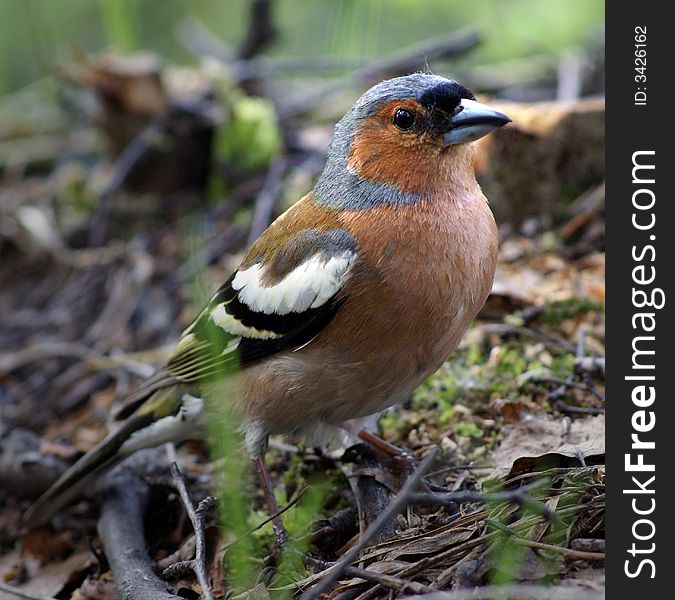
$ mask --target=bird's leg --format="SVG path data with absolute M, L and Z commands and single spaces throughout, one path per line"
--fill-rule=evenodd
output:
M 279 513 L 279 508 L 275 496 L 272 482 L 269 471 L 266 465 L 263 454 L 252 460 L 262 487 L 268 509 L 273 517 L 272 521 L 275 540 L 276 553 L 280 553 L 283 549 L 287 538 L 287 534 L 281 517 Z
M 372 433 L 362 429 L 355 434 L 362 440 L 381 452 L 386 456 L 392 459 L 396 465 L 400 465 L 401 469 L 406 475 L 410 475 L 416 468 L 417 464 L 413 457 L 406 451 Z
M 356 431 L 356 436 L 392 460 L 400 469 L 400 474 L 408 477 L 417 469 L 417 463 L 413 457 L 405 450 L 385 440 L 374 434 L 363 429 Z M 448 491 L 441 486 L 421 480 L 420 485 L 425 491 Z

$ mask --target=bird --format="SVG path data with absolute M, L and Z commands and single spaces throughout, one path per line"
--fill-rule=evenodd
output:
M 498 230 L 487 200 L 475 179 L 472 142 L 509 123 L 511 118 L 477 101 L 473 92 L 455 80 L 427 73 L 415 73 L 383 81 L 368 89 L 335 126 L 324 168 L 313 189 L 278 217 L 249 248 L 238 267 L 184 331 L 166 364 L 131 393 L 115 416 L 117 428 L 70 467 L 24 514 L 25 525 L 41 524 L 102 473 L 139 449 L 203 436 L 204 402 L 226 406 L 240 416 L 243 445 L 254 465 L 273 516 L 277 512 L 271 480 L 264 461 L 269 435 L 295 433 L 311 436 L 325 428 L 341 427 L 358 432 L 359 420 L 404 400 L 448 359 L 491 292 L 498 254 Z M 277 514 L 274 533 L 283 536 L 283 524 Z M 219 381 L 236 380 L 236 393 Z M 377 444 L 379 438 L 362 432 L 362 438 Z M 381 439 L 382 448 L 393 447 Z

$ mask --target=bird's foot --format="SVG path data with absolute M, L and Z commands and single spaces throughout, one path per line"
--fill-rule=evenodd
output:
M 389 442 L 370 432 L 361 429 L 356 435 L 362 440 L 386 456 L 391 462 L 393 470 L 406 480 L 417 468 L 418 464 L 414 457 L 407 451 Z M 424 480 L 420 480 L 420 487 L 427 492 L 448 492 L 446 488 Z
M 360 439 L 368 444 L 386 457 L 391 460 L 394 470 L 407 478 L 417 468 L 417 463 L 411 454 L 405 450 L 396 446 L 374 434 L 365 430 L 361 430 L 356 434 Z

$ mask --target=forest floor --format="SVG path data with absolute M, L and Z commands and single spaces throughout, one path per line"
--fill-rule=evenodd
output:
M 360 600 L 447 591 L 447 598 L 604 598 L 604 261 L 601 181 L 571 207 L 594 206 L 526 234 L 503 230 L 499 265 L 492 295 L 458 348 L 445 365 L 405 402 L 379 417 L 379 434 L 414 457 L 422 488 L 406 489 L 400 466 L 363 447 L 320 452 L 292 438 L 273 439 L 267 459 L 290 538 L 282 558 L 273 560 L 274 536 L 261 492 L 246 472 L 235 482 L 222 445 L 209 453 L 206 443 L 190 442 L 177 449 L 182 475 L 170 472 L 171 450 L 144 451 L 41 528 L 27 532 L 18 525 L 23 510 L 72 462 L 106 435 L 109 412 L 123 394 L 156 369 L 209 294 L 229 276 L 245 246 L 281 208 L 307 191 L 321 167 L 329 127 L 307 127 L 273 159 L 279 140 L 260 139 L 260 129 L 231 117 L 244 141 L 255 136 L 263 150 L 235 173 L 221 163 L 212 168 L 227 180 L 226 191 L 209 191 L 215 202 L 175 189 L 204 185 L 204 173 L 180 153 L 187 140 L 205 153 L 214 133 L 201 104 L 196 124 L 183 114 L 140 126 L 128 115 L 71 132 L 56 126 L 63 117 L 40 105 L 35 117 L 26 109 L 32 135 L 8 134 L 0 113 L 0 133 L 15 145 L 0 146 L 3 177 L 0 193 L 0 598 L 113 599 L 120 585 L 119 570 L 126 540 L 134 541 L 161 597 L 293 597 L 335 578 L 325 591 L 333 598 Z M 206 500 L 199 512 L 206 549 L 201 561 L 209 584 L 197 581 L 194 530 L 178 490 L 182 480 L 195 504 L 212 495 L 219 499 L 218 511 Z M 152 133 L 172 137 L 176 151 L 163 154 L 141 144 L 141 158 L 127 151 Z M 102 160 L 101 134 L 113 144 L 123 125 L 131 127 L 116 161 Z M 375 533 L 370 527 L 393 501 L 401 508 Z M 171 189 L 157 191 L 153 175 L 170 170 L 176 179 L 158 178 Z M 266 127 L 268 105 L 247 106 Z M 354 562 L 343 558 L 360 544 L 366 546 Z M 18 107 L 8 106 L 15 124 Z M 220 148 L 232 163 L 233 150 Z

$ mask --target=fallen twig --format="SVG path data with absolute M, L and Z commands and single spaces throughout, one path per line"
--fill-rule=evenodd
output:
M 532 338 L 542 342 L 548 346 L 562 349 L 568 352 L 575 353 L 576 348 L 573 344 L 562 338 L 556 337 L 530 328 L 514 326 L 506 323 L 496 323 L 479 326 L 479 328 L 482 332 L 489 333 L 493 333 L 499 335 L 518 335 Z
M 351 566 L 347 566 L 344 570 L 345 574 L 351 577 L 358 578 L 378 584 L 388 589 L 401 593 L 407 591 L 420 594 L 435 592 L 434 588 L 418 582 L 408 581 L 399 577 L 362 568 Z M 329 563 L 309 557 L 305 557 L 305 561 L 308 566 L 324 569 L 329 569 L 335 566 L 336 563 Z
M 370 525 L 364 534 L 360 537 L 359 542 L 350 549 L 331 569 L 318 584 L 303 593 L 300 600 L 314 600 L 322 594 L 327 593 L 344 572 L 346 567 L 356 560 L 360 554 L 389 522 L 405 507 L 409 504 L 409 498 L 435 459 L 438 453 L 438 449 L 434 448 L 417 468 L 386 509 L 375 522 Z
M 429 593 L 434 591 L 433 588 L 418 582 L 410 581 L 394 576 L 375 572 L 371 570 L 350 566 L 344 572 L 351 577 L 359 578 L 379 584 L 387 588 L 400 593 L 407 591 L 417 593 Z
M 307 113 L 336 95 L 342 93 L 347 86 L 358 87 L 371 84 L 376 81 L 399 74 L 407 74 L 428 66 L 428 63 L 435 60 L 457 56 L 476 46 L 481 40 L 475 28 L 465 28 L 444 36 L 410 46 L 386 58 L 376 61 L 355 71 L 346 80 L 342 79 L 336 82 L 331 82 L 313 93 L 309 92 L 304 92 L 296 98 L 286 100 L 279 109 L 280 118 L 285 119 Z
M 274 160 L 269 166 L 262 189 L 258 195 L 255 205 L 248 236 L 247 246 L 251 245 L 269 225 L 271 221 L 271 215 L 280 193 L 282 180 L 286 171 L 287 163 L 285 158 L 281 157 Z
M 179 600 L 179 597 L 168 592 L 165 583 L 155 575 L 146 551 L 147 546 L 144 536 L 143 516 L 149 499 L 150 486 L 126 463 L 111 471 L 104 481 L 104 491 L 106 498 L 103 504 L 97 528 L 118 589 L 118 595 L 121 600 L 136 600 L 140 598 L 153 598 L 153 600 Z M 145 450 L 138 453 L 132 457 L 133 464 L 149 464 L 148 457 L 158 453 L 154 450 Z
M 564 547 L 540 542 L 534 540 L 530 540 L 518 536 L 514 538 L 514 542 L 521 545 L 562 555 L 571 560 L 601 561 L 606 559 L 605 553 L 584 551 Z
M 541 502 L 535 500 L 528 495 L 530 491 L 549 485 L 549 480 L 541 479 L 528 486 L 524 486 L 514 490 L 507 490 L 495 492 L 482 492 L 462 491 L 447 493 L 424 493 L 414 492 L 409 495 L 409 503 L 415 505 L 450 506 L 471 502 L 479 502 L 487 504 L 514 502 L 529 510 L 534 514 L 540 515 L 547 520 L 561 522 L 557 514 Z
M 204 516 L 215 506 L 215 499 L 209 496 L 201 501 L 195 510 L 182 472 L 178 466 L 175 448 L 174 444 L 166 444 L 166 450 L 170 463 L 171 472 L 174 484 L 181 498 L 193 527 L 195 536 L 195 557 L 191 560 L 177 563 L 163 572 L 163 576 L 170 576 L 172 571 L 182 571 L 189 567 L 195 574 L 202 590 L 203 596 L 206 600 L 214 600 L 215 596 L 210 588 L 207 572 L 207 564 Z
M 509 584 L 507 585 L 492 585 L 475 588 L 467 588 L 451 591 L 434 593 L 421 596 L 409 596 L 407 600 L 507 600 L 511 598 L 516 598 L 526 600 L 604 600 L 605 596 L 604 591 L 596 591 L 578 586 L 573 587 L 547 586 L 524 584 Z
M 0 354 L 0 374 L 4 374 L 12 372 L 20 367 L 33 362 L 44 360 L 50 358 L 60 358 L 64 357 L 82 360 L 94 360 L 101 357 L 100 353 L 80 343 L 54 340 L 45 340 L 45 341 L 33 344 L 19 350 Z
M 592 394 L 604 401 L 604 396 L 599 392 L 587 384 L 574 381 L 570 378 L 566 379 L 556 377 L 548 376 L 546 377 L 535 377 L 530 380 L 535 383 L 554 383 L 565 387 L 569 387 L 582 390 Z

